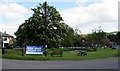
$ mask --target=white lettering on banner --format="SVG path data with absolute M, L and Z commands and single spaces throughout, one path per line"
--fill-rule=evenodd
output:
M 43 54 L 42 50 L 42 46 L 26 46 L 26 54 Z

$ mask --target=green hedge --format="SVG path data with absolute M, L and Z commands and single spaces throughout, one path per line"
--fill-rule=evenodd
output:
M 12 59 L 23 60 L 38 60 L 43 61 L 50 60 L 49 57 L 45 57 L 37 56 L 26 56 L 14 55 L 3 55 L 2 58 Z
M 78 52 L 80 50 L 90 52 L 96 51 L 96 50 L 88 48 L 69 48 L 59 49 L 61 48 L 57 49 L 53 48 L 55 49 L 48 49 L 48 52 L 51 53 L 53 51 L 73 51 L 77 50 Z

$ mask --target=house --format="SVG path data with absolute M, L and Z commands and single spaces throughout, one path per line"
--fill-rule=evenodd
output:
M 4 33 L 0 32 L 0 47 L 3 47 L 1 46 L 6 47 L 8 45 L 12 44 L 13 43 L 13 39 L 14 37 L 10 35 L 5 32 Z

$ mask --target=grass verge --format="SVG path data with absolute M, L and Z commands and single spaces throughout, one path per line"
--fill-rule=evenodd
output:
M 96 59 L 107 58 L 112 57 L 118 55 L 118 50 L 111 49 L 107 48 L 109 49 L 98 49 L 97 51 L 93 52 L 88 52 L 88 55 L 86 56 L 77 56 L 78 52 L 79 51 L 64 51 L 63 53 L 63 57 L 51 57 L 50 54 L 50 52 L 46 58 L 44 55 L 30 55 L 22 56 L 21 51 L 19 50 L 9 50 L 8 49 L 7 54 L 1 56 L 4 58 L 10 59 L 25 60 L 38 60 L 42 61 L 51 60 L 87 60 Z

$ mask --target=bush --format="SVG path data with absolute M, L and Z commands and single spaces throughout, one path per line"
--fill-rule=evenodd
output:
M 88 48 L 74 48 L 69 50 L 75 51 L 73 50 L 80 50 L 90 52 L 95 51 L 95 50 Z
M 89 52 L 96 51 L 96 50 L 88 48 L 62 48 L 64 49 L 57 48 L 59 49 L 54 48 L 50 50 L 47 52 L 58 51 L 70 51 L 81 50 Z
M 14 44 L 10 44 L 10 48 L 11 47 L 15 48 L 16 46 L 16 44 L 12 43 Z

